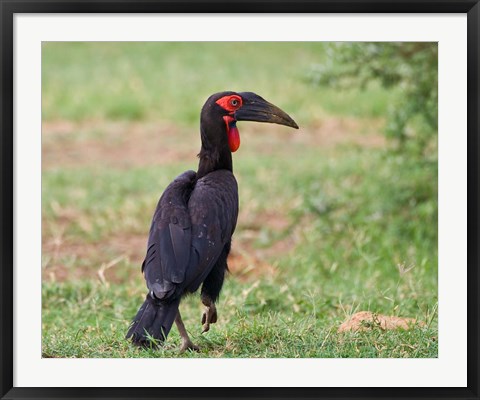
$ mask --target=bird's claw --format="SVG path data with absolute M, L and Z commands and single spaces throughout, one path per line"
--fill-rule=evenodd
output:
M 201 349 L 196 345 L 195 345 L 190 341 L 186 341 L 184 342 L 183 342 L 180 349 L 180 353 L 183 353 L 188 350 L 197 352 Z
M 217 321 L 217 312 L 215 307 L 206 307 L 204 314 L 203 312 L 202 320 L 203 328 L 202 333 L 209 331 L 210 327 L 210 323 L 216 323 Z

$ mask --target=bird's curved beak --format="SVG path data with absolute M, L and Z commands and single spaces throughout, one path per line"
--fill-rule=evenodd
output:
M 250 92 L 243 92 L 238 94 L 242 97 L 243 103 L 242 107 L 235 112 L 234 116 L 237 121 L 252 121 L 274 123 L 287 126 L 298 129 L 298 126 L 292 118 L 282 110 L 254 93 Z

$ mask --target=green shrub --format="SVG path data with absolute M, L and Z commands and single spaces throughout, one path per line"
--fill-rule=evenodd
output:
M 394 139 L 399 148 L 413 155 L 424 155 L 428 153 L 436 153 L 436 143 L 438 124 L 438 43 L 421 42 L 407 43 L 337 43 L 329 45 L 325 62 L 312 66 L 309 76 L 310 83 L 338 88 L 351 89 L 355 87 L 365 87 L 376 81 L 380 83 L 383 87 L 397 90 L 394 100 L 390 105 L 385 132 L 388 137 Z

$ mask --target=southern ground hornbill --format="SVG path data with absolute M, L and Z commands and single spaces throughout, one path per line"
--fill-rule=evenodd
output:
M 252 92 L 221 92 L 209 97 L 201 111 L 201 147 L 197 172 L 187 171 L 177 177 L 166 189 L 159 201 L 151 225 L 146 254 L 142 267 L 148 290 L 146 299 L 131 324 L 126 336 L 138 345 L 145 346 L 164 341 L 175 321 L 182 339 L 181 351 L 198 349 L 190 340 L 180 315 L 179 306 L 182 296 L 196 291 L 201 284 L 201 299 L 206 308 L 202 316 L 203 332 L 209 331 L 210 325 L 218 320 L 215 302 L 218 298 L 227 268 L 227 257 L 230 251 L 232 235 L 235 229 L 238 213 L 238 200 L 237 183 L 232 172 L 232 152 L 236 151 L 241 143 L 236 122 L 242 120 L 274 123 L 298 128 L 294 120 L 279 108 Z

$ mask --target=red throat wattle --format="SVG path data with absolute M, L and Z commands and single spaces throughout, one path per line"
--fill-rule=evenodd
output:
M 226 126 L 228 141 L 231 152 L 233 152 L 237 151 L 240 146 L 240 137 L 238 128 L 236 126 L 236 120 L 232 117 L 228 116 L 224 116 L 223 118 L 226 124 Z

